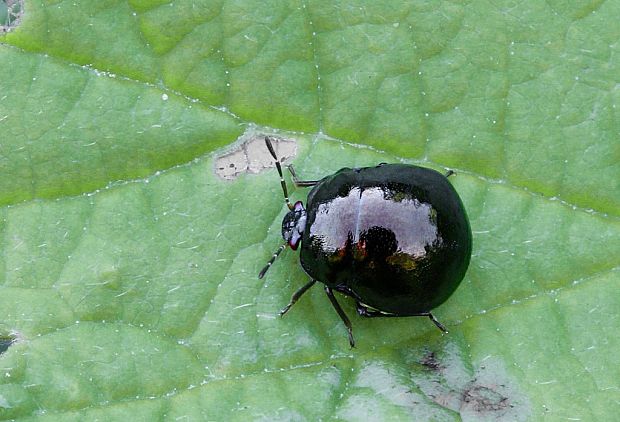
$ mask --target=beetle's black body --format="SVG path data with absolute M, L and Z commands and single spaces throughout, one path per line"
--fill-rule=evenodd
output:
M 309 194 L 306 206 L 307 220 L 301 243 L 301 264 L 309 276 L 338 291 L 353 297 L 360 303 L 382 312 L 402 316 L 423 314 L 443 303 L 454 291 L 464 276 L 471 254 L 471 232 L 463 206 L 456 192 L 445 176 L 431 169 L 402 164 L 387 164 L 374 167 L 351 169 L 345 168 L 319 181 Z
M 381 164 L 375 167 L 345 168 L 318 181 L 299 181 L 289 166 L 296 186 L 312 186 L 305 209 L 301 202 L 290 204 L 280 165 L 270 140 L 266 138 L 267 147 L 276 161 L 286 202 L 290 210 L 283 220 L 282 235 L 287 242 L 280 247 L 259 275 L 261 279 L 282 250 L 287 246 L 296 249 L 301 241 L 301 265 L 312 280 L 294 294 L 289 304 L 281 312 L 281 316 L 317 281 L 323 282 L 329 299 L 348 329 L 350 345 L 354 345 L 351 324 L 336 300 L 332 289 L 356 299 L 359 314 L 365 316 L 428 316 L 441 330 L 446 330 L 433 316 L 430 311 L 445 301 L 459 285 L 467 269 L 471 257 L 472 239 L 467 214 L 457 193 L 444 175 L 427 168 L 402 164 Z

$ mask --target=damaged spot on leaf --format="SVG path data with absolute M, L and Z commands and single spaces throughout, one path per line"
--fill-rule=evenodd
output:
M 8 32 L 20 24 L 24 9 L 23 0 L 0 0 L 0 34 Z
M 423 357 L 420 362 L 421 364 L 430 370 L 438 370 L 441 368 L 436 356 L 434 352 L 430 351 L 428 351 Z
M 415 371 L 412 375 L 413 381 L 416 385 L 425 395 L 436 403 L 448 409 L 459 412 L 464 420 L 472 419 L 527 420 L 531 412 L 531 407 L 526 397 L 520 390 L 507 371 L 504 364 L 499 358 L 489 357 L 484 360 L 484 364 L 476 367 L 471 367 L 464 358 L 465 354 L 458 347 L 455 343 L 447 343 L 442 350 L 425 350 L 415 358 L 417 365 L 421 366 L 420 371 Z
M 479 385 L 474 382 L 472 382 L 469 388 L 464 391 L 462 397 L 462 405 L 461 409 L 465 408 L 469 411 L 473 412 L 482 413 L 500 411 L 508 407 L 513 407 L 513 405 L 509 403 L 509 398 L 504 396 L 496 389 L 483 385 Z M 504 384 L 498 387 L 505 387 Z
M 222 178 L 228 180 L 232 180 L 245 173 L 258 173 L 269 168 L 275 167 L 275 162 L 269 152 L 265 144 L 265 134 L 253 134 L 238 142 L 235 148 L 226 152 L 218 158 L 215 163 L 215 172 Z M 295 141 L 274 136 L 270 136 L 274 148 L 282 163 L 290 162 L 297 152 L 297 146 Z
M 16 341 L 16 337 L 11 335 L 0 335 L 0 355 L 1 355 L 7 351 L 9 347 L 13 345 Z

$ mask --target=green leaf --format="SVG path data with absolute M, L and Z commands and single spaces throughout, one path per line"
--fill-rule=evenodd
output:
M 77 0 L 30 0 L 25 2 L 18 26 L 0 37 L 0 217 L 0 419 L 97 420 L 336 420 L 613 420 L 620 410 L 620 341 L 615 333 L 620 322 L 620 145 L 618 139 L 620 3 L 609 1 L 549 2 L 349 1 Z M 297 140 L 296 170 L 302 178 L 317 179 L 342 167 L 373 165 L 379 162 L 409 162 L 458 172 L 451 180 L 467 206 L 474 236 L 474 252 L 468 273 L 456 293 L 434 313 L 451 331 L 444 336 L 425 318 L 362 319 L 355 316 L 353 301 L 338 297 L 353 323 L 358 347 L 349 350 L 344 327 L 319 288 L 315 287 L 281 320 L 276 313 L 307 279 L 292 251 L 283 253 L 263 281 L 256 275 L 281 242 L 282 194 L 275 170 L 224 180 L 214 173 L 222 147 L 266 132 Z M 292 199 L 305 200 L 307 190 L 290 187 Z

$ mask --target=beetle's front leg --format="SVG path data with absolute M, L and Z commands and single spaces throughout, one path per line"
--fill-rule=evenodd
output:
M 316 280 L 312 279 L 312 280 L 303 286 L 295 292 L 292 296 L 290 302 L 278 313 L 281 317 L 296 303 L 303 294 L 315 284 Z

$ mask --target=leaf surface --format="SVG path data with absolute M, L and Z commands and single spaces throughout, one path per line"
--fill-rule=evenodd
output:
M 620 320 L 620 146 L 618 139 L 620 4 L 611 1 L 563 2 L 333 1 L 78 1 L 32 0 L 25 3 L 19 27 L 0 37 L 0 185 L 0 419 L 95 420 L 159 419 L 222 420 L 538 420 L 611 420 L 620 412 L 620 343 L 615 332 Z M 299 141 L 294 164 L 302 179 L 318 179 L 341 168 L 402 161 L 458 172 L 452 181 L 467 207 L 474 236 L 474 252 L 468 273 L 456 293 L 434 313 L 451 331 L 444 337 L 424 318 L 363 319 L 356 316 L 353 302 L 338 298 L 352 320 L 358 348 L 349 350 L 344 328 L 320 288 L 315 287 L 281 320 L 276 313 L 307 280 L 293 251 L 284 252 L 263 281 L 256 276 L 281 241 L 282 195 L 275 170 L 223 180 L 215 174 L 217 152 L 243 134 L 274 133 Z M 292 199 L 304 201 L 308 191 L 290 186 Z

